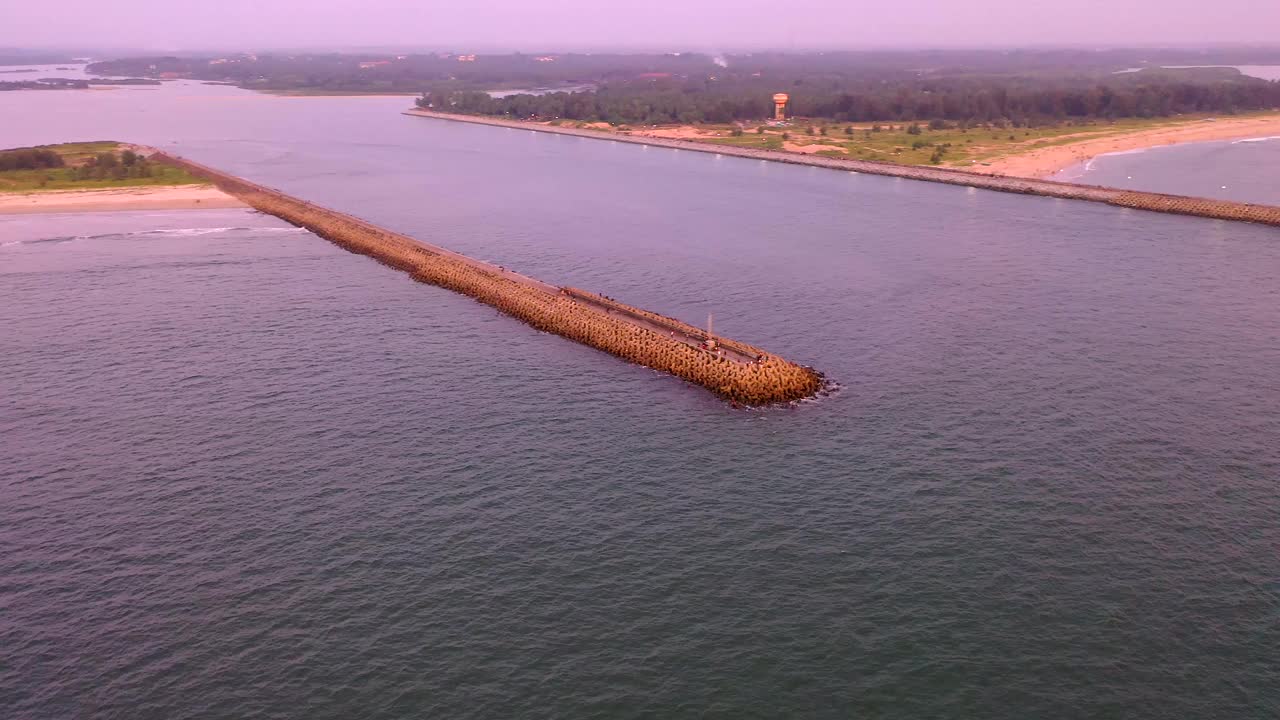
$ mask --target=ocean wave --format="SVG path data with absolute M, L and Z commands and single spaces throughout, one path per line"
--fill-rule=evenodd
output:
M 57 236 L 59 237 L 42 238 L 26 240 L 22 240 L 6 243 L 6 245 L 25 245 L 48 244 L 54 244 L 75 241 L 73 240 L 88 239 L 88 236 Z
M 290 227 L 215 227 L 211 228 L 179 228 L 84 235 L 62 236 L 14 241 L 3 243 L 0 247 L 17 245 L 55 244 L 83 240 L 98 240 L 112 238 L 155 236 L 175 236 L 180 237 L 199 236 L 232 232 L 277 233 L 293 233 L 306 232 L 306 228 Z
M 1104 157 L 1110 157 L 1134 155 L 1144 154 L 1158 147 L 1168 147 L 1166 146 L 1154 146 L 1150 147 L 1146 147 L 1105 153 L 1095 156 L 1094 160 Z
M 1276 140 L 1280 140 L 1280 136 L 1269 136 L 1267 137 L 1252 138 L 1237 140 L 1232 142 L 1231 145 L 1242 144 L 1247 144 L 1267 142 Z
M 1090 158 L 1082 165 L 1079 175 L 1080 177 L 1094 170 L 1097 161 L 1103 158 L 1131 155 L 1143 154 L 1153 149 L 1152 147 L 1143 147 L 1134 149 L 1102 153 Z
M 273 227 L 219 227 L 215 228 L 197 228 L 163 229 L 123 233 L 119 235 L 126 236 L 194 236 L 241 231 L 246 231 L 267 233 L 278 232 L 305 232 L 304 228 L 290 227 L 285 228 Z

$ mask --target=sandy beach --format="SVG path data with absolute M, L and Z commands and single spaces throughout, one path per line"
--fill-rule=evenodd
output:
M 0 193 L 0 214 L 35 213 L 62 213 L 142 210 L 209 209 L 245 207 L 243 203 L 211 185 L 181 185 L 121 188 L 117 189 L 52 191 L 32 193 Z
M 993 160 L 977 171 L 1018 177 L 1047 178 L 1062 170 L 1102 155 L 1184 143 L 1220 141 L 1276 136 L 1280 136 L 1280 114 L 1261 117 L 1217 119 L 1092 138 L 1083 138 L 1077 142 L 1038 149 Z
M 1098 128 L 985 149 L 980 142 L 969 147 L 982 160 L 981 165 L 966 158 L 945 162 L 943 166 L 976 173 L 1039 179 L 1049 179 L 1058 172 L 1101 155 L 1183 143 L 1222 141 L 1280 136 L 1280 112 L 1266 115 L 1173 121 L 1151 127 L 1129 130 Z M 689 125 L 642 127 L 625 133 L 633 136 L 686 141 L 708 141 L 728 137 L 729 129 Z M 805 155 L 823 152 L 848 153 L 842 145 L 824 144 L 801 133 L 798 124 L 781 146 L 784 151 Z M 618 131 L 605 123 L 593 123 L 576 126 L 612 132 Z M 876 148 L 866 148 L 863 152 L 880 153 Z M 869 129 L 861 125 L 850 125 L 856 130 Z M 768 134 L 775 135 L 781 131 L 770 129 Z

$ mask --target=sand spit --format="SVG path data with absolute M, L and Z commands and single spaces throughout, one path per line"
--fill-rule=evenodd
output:
M 536 327 L 695 383 L 734 403 L 761 405 L 790 402 L 812 396 L 822 390 L 823 380 L 819 373 L 752 346 L 717 337 L 714 347 L 708 348 L 706 331 L 583 290 L 561 288 L 389 231 L 349 215 L 330 210 L 186 160 L 155 151 L 151 159 L 175 165 L 215 183 L 219 188 L 257 209 L 307 229 L 352 252 L 367 255 L 410 274 L 415 279 L 462 293 Z
M 988 169 L 992 172 L 1015 176 L 1045 178 L 1065 169 L 1104 155 L 1178 144 L 1246 139 L 1263 137 L 1280 136 L 1280 116 L 1267 117 L 1215 119 L 1168 127 L 1158 127 L 1128 133 L 1085 139 L 1067 144 L 1038 149 L 993 160 Z
M 211 209 L 244 207 L 244 203 L 214 187 L 203 185 L 181 185 L 177 186 L 146 186 L 98 190 L 59 190 L 30 193 L 0 193 L 0 214 L 100 212 L 113 211 L 191 209 Z
M 421 110 L 407 110 L 405 114 L 428 118 L 486 125 L 740 157 L 964 186 L 1004 192 L 1098 202 L 1138 209 L 1227 220 L 1251 222 L 1280 226 L 1280 207 L 1211 199 L 1153 193 L 1036 179 L 983 174 L 957 169 L 899 165 L 888 163 L 712 144 L 693 140 L 660 138 L 564 127 L 482 116 L 458 115 Z

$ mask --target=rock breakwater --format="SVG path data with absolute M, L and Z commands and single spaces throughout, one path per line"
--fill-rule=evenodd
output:
M 325 208 L 159 150 L 150 152 L 153 159 L 181 167 L 211 182 L 250 206 L 308 230 L 354 253 L 363 254 L 410 274 L 414 279 L 464 294 L 538 328 L 701 385 L 727 400 L 745 405 L 763 405 L 790 402 L 814 395 L 824 387 L 821 373 L 743 343 L 710 335 L 699 328 L 586 291 L 554 286 L 376 226 L 356 217 Z

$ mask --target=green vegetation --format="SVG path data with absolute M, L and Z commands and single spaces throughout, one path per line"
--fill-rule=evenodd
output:
M 790 94 L 790 114 L 842 123 L 1008 122 L 1020 127 L 1036 127 L 1072 119 L 1149 118 L 1208 112 L 1227 114 L 1280 107 L 1280 84 L 1245 76 L 1230 67 L 1166 68 L 1161 66 L 1265 65 L 1280 62 L 1280 47 L 1235 47 L 1191 51 L 1185 48 L 989 50 L 922 50 L 728 54 L 722 57 L 696 53 L 582 54 L 475 54 L 470 52 L 419 54 L 248 54 L 122 58 L 90 65 L 87 71 L 97 74 L 196 79 L 230 83 L 250 89 L 306 94 L 423 93 L 421 105 L 435 110 L 533 119 L 640 124 L 757 121 L 770 117 L 774 92 Z M 487 91 L 498 88 L 529 90 L 494 99 Z
M 0 172 L 19 170 L 37 170 L 64 167 L 65 163 L 61 155 L 51 150 L 45 149 L 27 149 L 25 150 L 17 150 L 0 153 Z
M 833 123 L 890 121 L 908 123 L 913 133 L 953 124 L 972 125 L 993 123 L 1022 129 L 1058 125 L 1069 121 L 1169 117 L 1199 113 L 1233 114 L 1280 108 L 1280 83 L 1248 77 L 1233 68 L 1159 70 L 1116 74 L 1112 71 L 1077 74 L 1067 67 L 1056 74 L 1022 75 L 1009 68 L 1007 72 L 982 75 L 942 72 L 871 71 L 863 74 L 849 69 L 843 76 L 811 77 L 813 70 L 806 67 L 766 78 L 763 72 L 733 74 L 732 65 L 720 76 L 650 78 L 646 75 L 613 80 L 586 91 L 511 95 L 495 98 L 484 92 L 458 88 L 456 83 L 439 84 L 417 101 L 419 107 L 448 112 L 543 120 L 558 118 L 580 121 L 653 125 L 760 121 L 770 116 L 772 91 L 786 89 L 791 98 L 787 108 L 791 116 L 826 120 Z
M 306 94 L 422 91 L 416 105 L 430 110 L 548 122 L 566 127 L 648 127 L 679 124 L 704 130 L 709 141 L 772 149 L 807 145 L 806 152 L 909 164 L 966 166 L 1051 145 L 1208 117 L 1266 112 L 1280 108 L 1280 83 L 1245 76 L 1231 67 L 1168 68 L 1163 66 L 1271 64 L 1280 61 L 1280 48 L 1240 47 L 1191 51 L 1179 48 L 891 51 L 729 54 L 719 58 L 697 53 L 500 55 L 474 54 L 368 55 L 321 54 L 127 58 L 91 65 L 90 72 L 196 78 L 261 90 Z M 786 111 L 797 120 L 781 128 L 765 125 L 774 112 L 772 97 L 781 90 L 791 97 Z M 539 88 L 530 92 L 490 94 L 492 88 Z
M 50 77 L 33 80 L 17 81 L 0 81 L 0 91 L 87 89 L 93 86 L 155 85 L 163 84 L 159 80 L 140 78 L 114 79 L 75 79 Z M 28 72 L 26 71 L 0 71 L 1 72 Z
M 142 186 L 164 186 L 208 183 L 178 168 L 151 162 L 131 149 L 115 142 L 90 142 L 17 149 L 0 151 L 0 192 L 29 192 L 45 190 L 101 189 Z
M 830 148 L 816 153 L 827 156 L 907 164 L 973 167 L 994 159 L 1078 141 L 1144 130 L 1203 122 L 1209 116 L 1196 116 L 1175 119 L 1133 119 L 1113 121 L 1078 121 L 1054 127 L 1022 128 L 1010 135 L 1010 129 L 983 125 L 964 127 L 954 123 L 937 130 L 920 127 L 918 134 L 912 134 L 911 125 L 853 127 L 854 134 L 838 134 L 833 125 L 825 136 L 820 134 L 824 126 L 817 126 L 818 135 L 797 140 L 787 127 L 759 126 L 740 135 L 731 132 L 737 126 L 719 125 L 698 126 L 706 135 L 697 139 L 713 143 L 776 150 L 785 149 L 784 142 L 806 145 L 824 145 Z

